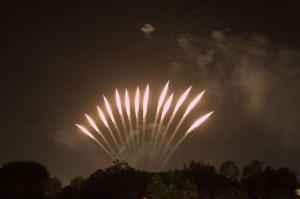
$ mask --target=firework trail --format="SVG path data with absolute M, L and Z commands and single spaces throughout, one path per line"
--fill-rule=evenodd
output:
M 173 92 L 169 98 L 168 98 L 167 102 L 166 102 L 162 112 L 161 117 L 158 128 L 157 133 L 156 140 L 155 138 L 153 149 L 154 147 L 153 158 L 154 163 L 156 160 L 156 155 L 157 157 L 156 153 L 160 150 L 157 150 L 157 145 L 158 139 L 160 136 L 161 134 L 162 138 L 159 140 L 162 141 L 164 139 L 165 135 L 165 133 L 163 132 L 161 132 L 162 125 L 165 118 L 166 114 L 170 107 L 172 99 L 173 99 L 173 94 L 174 94 Z M 160 141 L 159 144 L 161 143 Z
M 139 87 L 137 87 L 135 98 L 135 108 L 136 124 L 136 143 L 137 149 L 140 149 L 140 140 L 139 136 L 140 138 L 139 133 L 140 135 L 139 128 L 139 103 L 140 99 L 139 101 L 140 98 Z M 141 159 L 141 157 L 139 157 L 139 162 Z M 140 156 L 140 153 L 139 154 Z
M 82 126 L 78 124 L 74 124 L 77 126 L 87 135 L 99 145 L 111 158 L 112 159 L 118 158 L 115 156 L 110 152 L 96 139 L 87 129 Z
M 82 125 L 76 124 L 79 129 L 97 143 L 108 155 L 112 160 L 119 159 L 125 160 L 132 166 L 155 171 L 160 170 L 172 156 L 175 151 L 189 134 L 192 131 L 205 121 L 213 112 L 208 113 L 201 117 L 183 134 L 179 130 L 186 118 L 203 96 L 204 91 L 197 95 L 190 103 L 179 121 L 176 125 L 172 125 L 176 120 L 178 111 L 187 98 L 191 88 L 190 86 L 179 98 L 175 106 L 172 103 L 174 96 L 174 92 L 167 97 L 169 82 L 167 82 L 160 95 L 155 113 L 154 122 L 146 118 L 152 114 L 148 114 L 149 98 L 149 84 L 146 85 L 142 101 L 139 87 L 136 89 L 133 108 L 134 110 L 135 121 L 132 121 L 132 117 L 130 105 L 130 97 L 126 88 L 123 102 L 118 91 L 116 88 L 115 94 L 116 106 L 119 114 L 114 114 L 113 109 L 107 98 L 103 96 L 105 108 L 109 118 L 109 123 L 106 118 L 105 114 L 98 105 L 97 108 L 100 120 L 95 122 L 89 115 L 85 114 L 90 127 L 98 134 L 95 135 Z M 122 110 L 124 106 L 127 118 Z M 173 108 L 172 114 L 168 113 Z M 114 126 L 114 128 L 110 128 L 110 124 Z M 123 124 L 119 126 L 118 121 Z M 142 122 L 140 127 L 140 118 Z M 140 112 L 140 105 L 142 108 Z
M 168 132 L 169 129 L 179 109 L 185 100 L 189 93 L 192 87 L 191 85 L 182 95 L 179 99 L 170 118 L 170 120 L 169 120 L 165 129 L 163 132 L 162 139 L 161 139 L 159 144 L 158 147 L 157 151 L 160 151 L 163 143 L 165 143 L 165 137 Z M 163 153 L 165 153 L 164 151 Z
M 157 135 L 158 132 L 156 132 L 157 121 L 159 116 L 160 111 L 166 95 L 167 93 L 168 88 L 169 84 L 169 81 L 168 81 L 163 90 L 159 99 L 159 100 L 156 113 L 154 121 L 153 126 L 151 137 L 150 144 L 150 152 L 152 157 L 154 157 L 154 145 Z M 154 162 L 151 162 L 151 166 L 153 163 Z M 153 161 L 153 159 L 150 160 Z
M 164 157 L 167 151 L 170 147 L 170 145 L 177 134 L 179 129 L 187 117 L 188 115 L 191 111 L 196 105 L 199 102 L 203 95 L 205 91 L 202 92 L 190 103 L 181 119 L 177 125 L 175 129 L 172 133 L 171 136 L 166 144 L 161 157 Z M 175 109 L 174 110 L 175 112 Z
M 117 150 L 120 149 L 120 146 L 116 139 L 114 134 L 111 129 L 106 119 L 104 114 L 101 109 L 97 106 L 98 112 L 101 119 L 104 124 L 108 130 L 113 140 L 115 145 L 116 145 Z M 107 140 L 105 136 L 102 137 L 109 146 L 111 148 L 112 148 L 111 146 Z M 112 149 L 112 150 L 115 154 L 115 150 Z
M 146 165 L 146 159 L 147 155 L 145 151 L 146 149 L 146 130 L 147 114 L 147 109 L 149 97 L 149 84 L 147 84 L 147 86 L 145 90 L 143 102 L 143 123 L 142 140 L 142 148 L 144 151 L 144 157 L 142 158 L 143 164 L 143 169 L 145 169 Z
M 166 163 L 170 158 L 178 147 L 183 141 L 192 130 L 193 130 L 205 121 L 213 112 L 213 111 L 209 113 L 208 113 L 200 118 L 195 122 L 194 123 L 186 132 L 180 139 L 173 147 L 171 150 L 171 151 L 163 161 L 161 165 L 160 163 L 159 169 L 161 169 Z
M 120 96 L 117 89 L 116 90 L 116 102 L 118 111 L 121 118 L 123 129 L 124 136 L 125 138 L 129 137 L 127 129 L 125 120 L 123 112 L 122 107 Z M 131 162 L 132 160 L 130 154 L 131 152 L 129 151 L 133 151 L 132 147 L 126 142 L 126 138 L 125 141 L 123 141 L 124 146 L 126 146 L 126 149 L 125 149 L 127 152 L 128 158 L 129 158 Z

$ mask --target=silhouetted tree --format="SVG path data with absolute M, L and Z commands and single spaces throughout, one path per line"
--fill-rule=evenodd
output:
M 218 177 L 219 181 L 220 182 L 216 184 L 216 191 L 215 196 L 217 196 L 221 198 L 223 197 L 228 198 L 237 198 L 238 194 L 238 188 L 239 190 L 238 183 L 238 178 L 240 174 L 239 168 L 236 165 L 234 161 L 228 160 L 221 164 L 218 172 L 219 176 Z
M 1 167 L 0 172 L 0 198 L 3 198 L 7 199 L 12 198 L 28 198 L 32 199 L 37 198 L 46 198 L 45 187 L 49 179 L 49 173 L 45 167 L 38 163 L 29 161 L 15 161 L 6 164 Z
M 292 198 L 296 197 L 295 191 L 297 187 L 297 182 L 296 173 L 288 168 L 284 168 L 282 167 L 277 169 L 273 169 L 273 168 L 269 166 L 264 169 L 264 163 L 258 160 L 255 160 L 244 167 L 244 169 L 241 180 L 242 187 L 245 189 L 252 198 L 282 198 Z
M 264 186 L 265 182 L 264 181 L 265 179 L 263 174 L 264 172 L 264 164 L 262 161 L 258 160 L 254 160 L 244 167 L 243 172 L 241 178 L 242 188 L 244 188 L 250 196 L 254 198 L 262 198 L 264 195 Z
M 296 173 L 287 168 L 283 168 L 283 167 L 276 169 L 271 168 L 273 167 L 267 167 L 264 173 L 265 180 L 265 184 L 264 189 L 265 187 L 266 195 L 270 198 L 292 198 L 296 196 L 295 191 L 297 187 L 297 182 Z
M 198 194 L 197 186 L 191 181 L 187 179 L 181 179 L 179 175 L 179 172 L 170 172 L 166 173 L 162 173 L 153 175 L 147 187 L 147 191 L 152 199 L 196 199 Z
M 82 184 L 82 189 L 83 197 L 88 198 L 123 199 L 131 198 L 138 198 L 142 196 L 145 189 L 148 183 L 149 175 L 144 172 L 137 171 L 131 167 L 125 162 L 115 161 L 114 165 L 104 170 L 99 170 L 94 173 L 87 178 Z
M 232 182 L 237 182 L 239 177 L 240 173 L 239 169 L 235 162 L 228 160 L 221 164 L 221 165 L 219 169 L 219 174 L 227 179 Z
M 155 199 L 159 199 L 164 197 L 164 192 L 166 188 L 166 185 L 164 181 L 160 175 L 158 174 L 157 174 L 153 176 L 152 177 L 147 187 L 147 190 L 146 190 L 149 194 L 151 198 Z
M 184 182 L 183 187 L 181 193 L 181 199 L 196 199 L 198 196 L 198 191 L 197 187 L 193 182 L 188 179 L 185 179 Z
M 81 185 L 84 180 L 85 180 L 84 177 L 80 176 L 76 176 L 78 177 L 73 178 L 70 182 L 69 186 L 74 187 L 79 190 L 81 189 Z
M 59 179 L 55 177 L 53 178 L 48 178 L 48 179 L 45 184 L 44 189 L 45 193 L 45 197 L 48 199 L 55 199 L 59 198 L 59 196 L 62 190 L 62 185 Z
M 183 171 L 182 172 L 186 179 L 190 179 L 197 187 L 199 192 L 199 196 L 203 198 L 206 197 L 214 197 L 216 187 L 219 184 L 218 179 L 217 173 L 215 167 L 204 163 L 205 162 L 199 162 L 191 161 L 189 165 L 184 167 Z
M 69 186 L 65 186 L 62 191 L 59 198 L 62 199 L 77 199 L 81 198 L 81 194 L 79 190 L 75 187 L 71 186 L 67 185 Z

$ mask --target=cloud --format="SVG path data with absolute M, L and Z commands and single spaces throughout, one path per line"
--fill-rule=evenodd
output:
M 146 25 L 145 23 L 143 27 L 141 27 L 141 31 L 144 32 L 146 38 L 150 38 L 151 34 L 153 33 L 155 29 L 153 25 L 152 27 L 152 25 L 147 23 Z
M 211 31 L 210 38 L 198 37 L 187 34 L 180 35 L 177 41 L 179 47 L 183 50 L 185 59 L 174 60 L 169 72 L 176 73 L 181 73 L 183 70 L 192 72 L 185 74 L 192 74 L 189 79 L 196 85 L 206 88 L 210 106 L 213 107 L 217 114 L 222 116 L 220 123 L 214 130 L 221 132 L 226 128 L 227 133 L 232 134 L 238 137 L 242 128 L 247 131 L 252 131 L 254 137 L 253 143 L 267 140 L 261 148 L 249 147 L 259 155 L 259 150 L 263 148 L 274 147 L 274 143 L 281 143 L 278 147 L 282 147 L 286 149 L 294 150 L 294 154 L 299 149 L 299 145 L 296 140 L 300 139 L 299 131 L 300 127 L 299 115 L 300 111 L 298 104 L 300 100 L 300 50 L 289 48 L 277 43 L 271 42 L 268 37 L 254 33 L 250 37 L 236 36 L 231 35 L 219 30 Z M 262 133 L 258 137 L 254 136 L 258 132 Z M 238 142 L 238 138 L 231 138 Z

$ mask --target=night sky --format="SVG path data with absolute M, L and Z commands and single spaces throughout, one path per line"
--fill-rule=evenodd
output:
M 192 160 L 201 161 L 214 165 L 218 168 L 221 163 L 227 160 L 233 160 L 241 167 L 257 158 L 274 167 L 287 166 L 300 173 L 300 104 L 300 5 L 297 0 L 243 1 L 238 0 L 214 1 L 209 0 L 151 1 L 121 1 L 117 0 L 103 1 L 41 1 L 1 0 L 0 5 L 0 39 L 1 65 L 0 82 L 1 93 L 0 104 L 1 113 L 0 142 L 0 165 L 15 160 L 33 160 L 45 165 L 49 170 L 51 175 L 60 178 L 65 185 L 76 176 L 87 176 L 98 169 L 110 166 L 112 162 L 106 154 L 91 140 L 79 131 L 75 123 L 87 124 L 83 113 L 96 116 L 96 105 L 103 106 L 102 94 L 113 102 L 114 88 L 124 91 L 127 87 L 132 94 L 138 85 L 143 89 L 149 82 L 153 104 L 166 83 L 170 79 L 170 89 L 178 97 L 188 86 L 193 85 L 192 96 L 206 89 L 203 99 L 186 122 L 190 124 L 200 115 L 212 110 L 216 111 L 209 120 L 190 135 L 180 147 L 164 169 L 182 168 L 183 164 Z M 156 29 L 147 37 L 141 29 L 147 23 Z

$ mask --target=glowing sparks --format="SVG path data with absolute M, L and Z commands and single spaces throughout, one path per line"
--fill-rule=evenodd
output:
M 127 90 L 126 88 L 125 95 L 125 104 L 126 112 L 128 116 L 129 118 L 130 116 L 130 102 L 129 95 Z
M 174 109 L 175 114 L 176 113 L 183 103 L 188 95 L 192 87 L 191 85 L 182 95 L 179 99 Z
M 170 82 L 168 80 L 161 93 L 157 105 L 154 119 L 147 124 L 147 120 L 148 109 L 154 111 L 149 113 L 149 117 L 153 114 L 155 109 L 149 108 L 149 84 L 145 87 L 142 104 L 141 99 L 140 88 L 137 87 L 134 100 L 132 99 L 135 119 L 134 130 L 132 124 L 131 107 L 129 94 L 127 88 L 125 91 L 125 101 L 122 100 L 117 89 L 115 91 L 116 108 L 112 107 L 106 97 L 103 96 L 105 108 L 110 119 L 109 123 L 104 113 L 101 108 L 97 106 L 98 113 L 102 122 L 101 124 L 96 123 L 89 115 L 85 114 L 89 124 L 98 134 L 97 136 L 94 135 L 83 126 L 76 124 L 79 129 L 93 140 L 113 159 L 122 159 L 127 161 L 130 165 L 154 171 L 163 167 L 170 158 L 174 152 L 188 135 L 192 131 L 205 121 L 213 112 L 208 113 L 196 120 L 185 133 L 179 130 L 185 120 L 202 97 L 205 91 L 197 95 L 188 106 L 180 119 L 176 116 L 180 108 L 185 102 L 192 87 L 190 87 L 181 95 L 176 104 L 172 102 L 174 96 L 174 92 L 166 99 Z M 119 116 L 115 117 L 113 110 L 118 110 Z M 119 121 L 122 121 L 122 130 L 120 132 Z M 142 129 L 139 123 L 140 117 L 142 120 Z M 106 128 L 102 130 L 101 126 L 103 123 Z M 177 125 L 171 125 L 175 119 Z M 172 114 L 168 114 L 169 110 L 173 110 Z M 111 121 L 115 128 L 110 127 Z M 142 115 L 140 112 L 140 106 L 142 106 Z M 124 112 L 122 106 L 126 106 Z M 125 111 L 127 116 L 125 118 Z
M 143 105 L 143 119 L 145 119 L 147 114 L 147 108 L 149 97 L 149 86 L 147 83 L 147 85 L 144 96 Z
M 186 134 L 190 134 L 189 133 L 196 128 L 206 120 L 213 112 L 213 111 L 205 115 L 200 118 L 195 122 L 194 123 L 187 131 Z
M 75 124 L 76 126 L 80 128 L 80 130 L 94 140 L 96 140 L 96 138 L 84 127 L 78 124 Z
M 169 83 L 169 81 L 168 81 L 163 90 L 160 97 L 158 104 L 158 106 L 157 110 L 160 110 L 161 107 L 166 95 L 168 89 Z
M 85 115 L 87 118 L 92 127 L 99 133 L 101 132 L 99 130 L 92 118 L 86 114 Z
M 168 88 L 169 84 L 169 81 L 168 81 L 163 90 L 160 96 L 158 104 L 156 113 L 153 126 L 152 135 L 150 142 L 151 142 L 151 146 L 153 146 L 151 150 L 152 154 L 153 157 L 154 155 L 154 150 L 153 152 L 154 148 L 153 147 L 155 146 L 155 142 L 157 139 L 157 132 L 155 132 L 158 118 L 159 112 L 160 114 L 161 107 L 165 98 Z
M 109 103 L 105 97 L 106 96 L 103 96 L 105 103 L 106 108 L 109 115 L 112 121 L 115 123 L 115 121 L 111 108 Z
M 190 112 L 196 105 L 200 100 L 203 95 L 205 91 L 205 90 L 199 94 L 190 104 L 186 110 L 186 111 L 184 115 L 185 116 L 190 113 Z
M 122 115 L 123 111 L 122 110 L 121 101 L 117 88 L 116 91 L 116 101 L 118 110 L 120 115 Z
M 161 120 L 163 120 L 166 114 L 170 107 L 172 99 L 173 99 L 173 92 L 170 97 L 168 99 L 163 109 L 162 116 L 161 115 Z
M 140 97 L 139 94 L 140 96 L 139 91 L 139 87 L 137 87 L 135 99 L 135 111 L 136 117 L 138 117 L 139 107 L 139 101 Z
M 108 123 L 102 110 L 97 106 L 98 112 L 101 119 L 105 125 L 107 127 L 108 127 Z
M 87 135 L 99 145 L 112 159 L 116 158 L 117 157 L 113 155 L 112 152 L 108 151 L 104 145 L 97 140 L 87 129 L 82 126 L 78 124 L 75 124 L 81 131 Z

